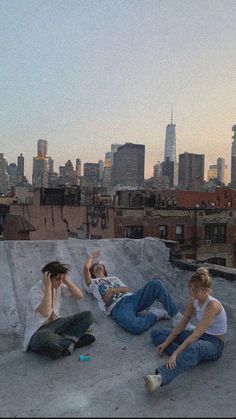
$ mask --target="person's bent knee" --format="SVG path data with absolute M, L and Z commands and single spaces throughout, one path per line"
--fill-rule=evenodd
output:
M 171 332 L 171 330 L 166 328 L 161 328 L 157 330 L 153 330 L 151 333 L 151 338 L 152 342 L 156 345 L 158 345 L 164 342 L 167 338 Z
M 143 326 L 142 328 L 140 325 L 133 325 L 129 328 L 130 327 L 126 328 L 130 333 L 131 333 L 135 335 L 138 335 L 144 332 Z
M 92 313 L 89 311 L 83 311 L 83 312 L 78 314 L 78 318 L 81 322 L 81 320 L 86 320 L 90 323 L 92 323 L 94 319 L 93 318 Z
M 164 287 L 164 286 L 163 282 L 159 279 L 155 279 L 152 281 L 156 284 L 154 285 L 159 288 Z
M 42 349 L 43 348 L 50 346 L 54 343 L 55 339 L 55 335 L 52 331 L 48 330 L 41 330 L 43 331 L 39 331 L 34 335 L 33 335 L 30 341 L 30 348 L 34 351 L 38 351 Z
M 163 282 L 159 279 L 153 279 L 149 281 L 149 284 L 159 289 L 164 287 L 164 286 Z

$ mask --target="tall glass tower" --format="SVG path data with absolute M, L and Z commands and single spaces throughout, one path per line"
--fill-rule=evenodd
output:
M 171 124 L 168 124 L 166 128 L 165 146 L 164 155 L 164 162 L 168 156 L 169 160 L 175 162 L 173 163 L 177 163 L 176 152 L 176 136 L 175 129 L 176 125 L 174 124 L 173 123 L 173 111 L 171 111 Z
M 175 129 L 176 125 L 174 124 L 173 123 L 173 108 L 171 111 L 171 123 L 167 125 L 166 130 L 165 144 L 164 157 L 164 162 L 169 161 L 174 162 L 174 186 L 178 186 L 178 166 L 176 154 L 176 134 Z
M 236 125 L 233 125 L 232 130 L 232 139 L 231 156 L 231 187 L 236 188 Z

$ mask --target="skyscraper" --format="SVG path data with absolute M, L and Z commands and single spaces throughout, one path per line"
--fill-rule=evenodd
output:
M 168 156 L 169 160 L 175 162 L 173 163 L 177 163 L 176 152 L 176 134 L 175 129 L 176 125 L 174 124 L 173 123 L 173 110 L 171 113 L 171 124 L 168 124 L 166 128 L 165 146 L 164 155 L 164 162 Z
M 221 157 L 220 156 L 217 160 L 217 181 L 223 184 L 225 183 L 225 159 Z
M 32 182 L 34 187 L 48 187 L 48 142 L 44 140 L 40 139 L 39 139 L 37 143 L 37 156 L 33 158 L 33 167 Z
M 168 189 L 173 187 L 174 183 L 174 161 L 170 161 L 169 157 L 168 156 L 164 162 L 162 162 L 162 167 L 161 165 L 162 171 L 162 177 L 167 177 L 168 179 Z
M 118 148 L 119 147 L 123 144 L 114 143 L 112 144 L 111 145 L 111 165 L 113 165 L 114 155 L 115 151 L 116 152 Z
M 204 180 L 204 162 L 205 156 L 201 154 L 197 154 L 189 153 L 185 152 L 185 153 L 179 155 L 179 188 L 186 190 L 201 190 L 203 186 Z
M 76 170 L 75 168 L 76 172 L 76 176 L 78 177 L 81 177 L 81 159 L 77 158 L 76 161 Z
M 144 169 L 145 149 L 145 145 L 129 143 L 125 143 L 124 145 L 120 146 L 114 154 L 114 160 L 112 168 L 112 180 L 113 186 L 118 185 L 140 187 L 144 184 Z
M 232 140 L 231 155 L 231 186 L 232 188 L 236 188 L 236 125 L 233 125 L 232 130 Z
M 22 182 L 24 175 L 24 158 L 22 152 L 19 157 L 18 155 L 17 161 L 17 165 L 18 169 L 17 170 L 17 174 L 21 180 Z
M 84 185 L 88 187 L 91 186 L 95 186 L 99 184 L 99 164 L 97 163 L 91 163 L 88 162 L 84 163 Z
M 33 186 L 37 188 L 44 187 L 48 187 L 48 167 L 47 160 L 42 158 L 34 157 L 33 160 L 33 169 L 32 180 Z
M 38 153 L 37 157 L 45 157 L 45 159 L 48 155 L 48 142 L 45 140 L 39 139 L 37 143 L 37 149 Z
M 174 176 L 173 185 L 176 186 L 178 185 L 178 166 L 176 154 L 176 133 L 175 129 L 176 125 L 174 124 L 173 123 L 173 108 L 171 111 L 171 123 L 167 125 L 166 130 L 165 144 L 164 157 L 164 163 L 168 158 L 170 162 L 171 161 L 174 162 Z
M 8 163 L 4 157 L 4 153 L 0 153 L 0 193 L 2 194 L 6 194 L 8 189 L 9 180 L 9 176 L 7 173 Z
M 209 165 L 209 167 L 207 173 L 207 179 L 208 181 L 212 181 L 217 179 L 217 165 L 215 164 L 213 165 Z

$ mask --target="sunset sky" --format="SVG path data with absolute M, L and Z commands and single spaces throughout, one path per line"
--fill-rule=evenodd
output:
M 0 0 L 1 105 L 0 149 L 9 163 L 17 161 L 17 156 L 22 152 L 25 158 L 25 172 L 31 182 L 32 160 L 37 153 L 37 139 L 46 139 L 49 145 L 49 154 L 54 160 L 55 171 L 69 159 L 75 164 L 75 158 L 81 158 L 82 162 L 96 162 L 104 157 L 105 152 L 110 150 L 111 143 L 122 143 L 129 142 L 145 144 L 145 175 L 150 178 L 154 163 L 163 159 L 164 151 L 165 129 L 170 120 L 171 107 L 173 103 L 177 140 L 177 154 L 187 151 L 206 154 L 205 169 L 219 157 L 224 157 L 230 170 L 231 142 L 231 129 L 236 120 L 236 0 L 230 0 L 27 0 Z

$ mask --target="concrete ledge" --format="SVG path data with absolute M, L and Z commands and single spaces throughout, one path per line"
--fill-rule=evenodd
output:
M 232 268 L 225 267 L 218 265 L 206 263 L 197 263 L 190 261 L 186 260 L 172 259 L 171 262 L 173 265 L 183 270 L 190 271 L 194 271 L 198 268 L 203 266 L 207 268 L 211 274 L 212 276 L 216 276 L 224 278 L 228 280 L 236 280 L 236 269 Z

